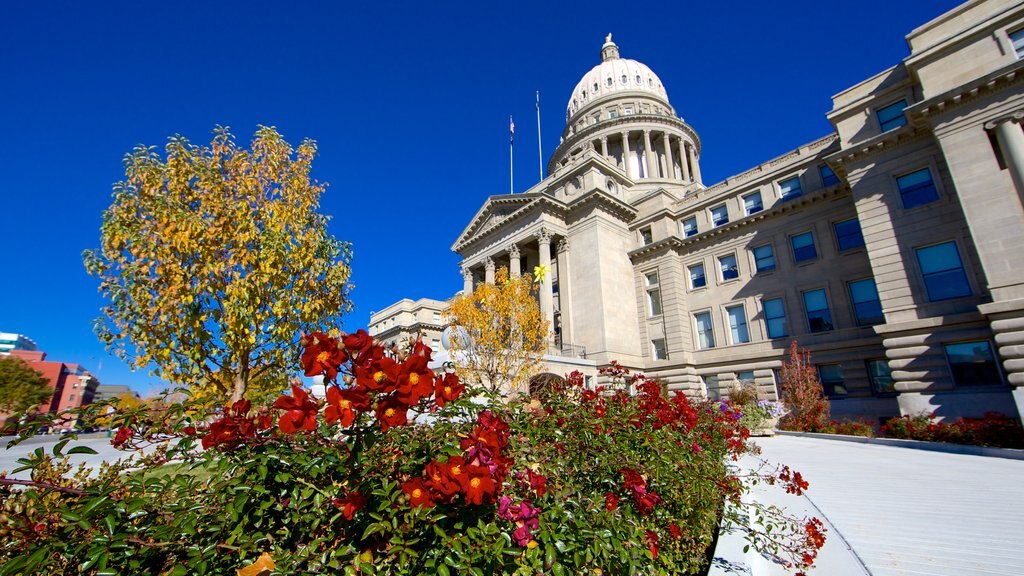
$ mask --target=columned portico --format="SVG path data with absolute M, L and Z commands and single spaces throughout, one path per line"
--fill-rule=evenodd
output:
M 552 237 L 549 231 L 543 228 L 537 234 L 540 268 L 545 271 L 540 281 L 539 294 L 540 305 L 543 317 L 552 327 L 554 320 L 552 290 L 551 257 L 551 243 Z

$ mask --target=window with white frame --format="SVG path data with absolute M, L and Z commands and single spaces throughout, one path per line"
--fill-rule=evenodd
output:
M 971 289 L 955 242 L 951 241 L 944 243 L 917 249 L 915 251 L 927 292 L 930 301 L 938 301 L 971 295 Z
M 664 360 L 668 359 L 668 356 L 665 338 L 660 338 L 651 340 L 652 346 L 652 356 L 654 360 Z
M 749 194 L 743 196 L 745 214 L 749 216 L 763 210 L 762 196 L 758 190 Z
M 750 339 L 748 327 L 745 312 L 743 305 L 730 306 L 726 308 L 726 312 L 730 330 L 730 336 L 732 344 L 749 343 Z
M 1008 34 L 1015 52 L 1018 59 L 1024 58 L 1024 27 Z
M 785 201 L 801 196 L 802 194 L 799 177 L 793 177 L 778 183 L 780 194 L 780 198 Z
M 791 237 L 790 239 L 795 263 L 813 259 L 817 257 L 816 249 L 812 232 L 808 231 Z
M 755 261 L 755 268 L 758 273 L 774 270 L 776 266 L 772 244 L 767 244 L 755 247 L 751 250 Z
M 884 132 L 906 125 L 907 121 L 903 111 L 907 106 L 907 101 L 904 99 L 875 110 L 881 131 Z
M 872 277 L 865 279 L 848 283 L 850 294 L 858 324 L 864 325 L 877 324 L 883 322 L 884 318 L 875 282 Z
M 722 282 L 738 278 L 739 274 L 737 264 L 737 260 L 734 254 L 719 256 L 718 258 Z
M 699 312 L 694 315 L 695 324 L 698 340 L 698 349 L 709 349 L 715 347 L 715 341 L 711 313 L 709 312 Z
M 908 209 L 938 200 L 938 193 L 929 168 L 925 168 L 897 177 L 896 180 L 904 209 Z
M 827 164 L 822 164 L 818 166 L 820 178 L 821 177 L 823 187 L 828 187 L 839 183 L 839 179 L 832 169 Z
M 657 316 L 662 314 L 662 302 L 660 293 L 659 276 L 657 271 L 653 271 L 645 274 L 645 282 L 647 295 L 649 316 Z
M 711 218 L 713 226 L 718 227 L 728 223 L 729 219 L 727 207 L 725 204 L 720 205 L 711 209 Z
M 857 218 L 851 219 L 833 223 L 833 226 L 839 251 L 844 251 L 864 246 L 864 240 L 859 222 Z
M 762 300 L 762 305 L 766 327 L 766 331 L 768 338 L 778 338 L 788 336 L 786 317 L 784 304 L 782 298 L 775 298 Z
M 809 329 L 811 333 L 830 331 L 834 328 L 831 317 L 826 294 L 824 289 L 818 289 L 803 292 L 803 296 Z
M 702 263 L 689 266 L 688 269 L 691 289 L 700 288 L 706 286 L 706 279 L 704 266 Z
M 681 222 L 682 228 L 683 236 L 688 237 L 696 235 L 698 232 L 697 222 L 696 217 L 691 217 Z

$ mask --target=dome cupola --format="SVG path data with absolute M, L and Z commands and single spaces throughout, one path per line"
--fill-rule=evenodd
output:
M 654 97 L 669 106 L 668 97 L 659 77 L 646 65 L 635 60 L 620 58 L 618 46 L 612 41 L 609 33 L 601 49 L 602 62 L 585 74 L 574 89 L 567 105 L 567 123 L 571 123 L 574 114 L 593 103 L 629 92 L 637 92 Z

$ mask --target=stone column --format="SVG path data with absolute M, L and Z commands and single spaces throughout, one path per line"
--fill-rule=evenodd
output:
M 689 148 L 689 155 L 693 177 L 694 181 L 698 183 L 702 183 L 701 175 L 699 167 L 698 161 L 695 150 L 695 147 L 691 146 Z
M 671 153 L 670 139 L 669 135 L 666 131 L 663 135 L 663 146 L 665 153 L 665 163 L 666 165 L 665 176 L 670 179 L 675 179 L 676 177 L 674 169 L 672 151 Z
M 656 155 L 651 145 L 650 130 L 643 130 L 644 142 L 644 150 L 646 158 L 647 178 L 657 178 L 657 170 Z
M 521 255 L 519 246 L 516 244 L 511 244 L 508 249 L 510 260 L 510 277 L 518 277 L 521 273 L 521 268 L 520 257 Z
M 561 324 L 561 339 L 563 350 L 568 345 L 575 345 L 572 318 L 572 304 L 570 294 L 570 278 L 569 243 L 566 238 L 562 238 L 557 245 L 557 266 L 560 291 L 559 295 Z M 570 353 L 575 355 L 575 349 Z
M 1014 113 L 1011 117 L 987 123 L 985 129 L 994 130 L 1001 152 L 1003 161 L 1009 172 L 1017 192 L 1024 204 L 1024 131 L 1021 124 L 1024 115 L 1024 111 Z
M 631 170 L 629 142 L 629 132 L 622 132 L 623 144 L 623 168 L 628 178 L 634 178 Z
M 464 266 L 460 269 L 462 274 L 464 283 L 463 294 L 468 295 L 473 292 L 473 275 L 471 270 L 468 267 Z
M 493 259 L 489 256 L 485 258 L 485 282 L 492 284 L 495 282 L 495 263 Z
M 537 235 L 539 251 L 539 264 L 541 268 L 547 271 L 540 285 L 539 294 L 540 305 L 542 313 L 544 319 L 548 321 L 550 326 L 553 326 L 553 310 L 551 262 L 551 256 L 550 245 L 552 237 L 551 233 L 542 227 Z M 551 336 L 549 329 L 549 341 Z
M 682 180 L 686 183 L 690 183 L 690 176 L 687 163 L 687 146 L 684 140 L 680 139 L 679 143 L 680 149 L 680 160 L 682 176 Z
M 608 156 L 608 147 L 607 136 L 603 136 L 601 140 L 602 146 L 602 153 L 605 158 L 609 157 Z

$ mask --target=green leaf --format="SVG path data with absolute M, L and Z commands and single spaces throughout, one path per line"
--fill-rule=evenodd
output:
M 94 449 L 87 446 L 75 446 L 66 452 L 68 455 L 83 454 L 93 455 L 97 455 L 99 453 Z
M 436 567 L 436 571 L 439 576 L 451 576 L 448 567 L 443 562 Z
M 61 457 L 63 456 L 62 452 L 63 448 L 72 440 L 69 438 L 64 438 L 53 446 L 52 450 L 52 454 L 57 457 Z

